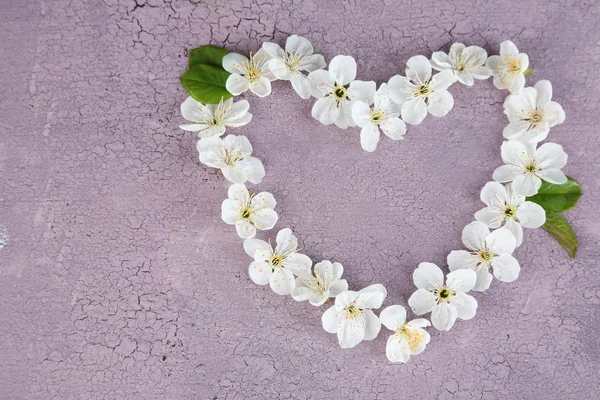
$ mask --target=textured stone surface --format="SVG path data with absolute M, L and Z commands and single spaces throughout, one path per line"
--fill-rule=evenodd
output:
M 0 169 L 0 222 L 4 246 L 0 251 L 0 390 L 2 399 L 454 399 L 563 399 L 596 397 L 599 390 L 600 254 L 598 130 L 599 118 L 600 7 L 596 1 L 417 2 L 369 1 L 136 1 L 3 0 L 0 4 Z M 448 48 L 454 40 L 484 46 L 490 54 L 498 53 L 500 41 L 511 38 L 530 57 L 535 74 L 527 80 L 550 79 L 567 115 L 566 123 L 551 130 L 550 140 L 563 144 L 570 157 L 566 172 L 579 180 L 587 194 L 568 217 L 579 236 L 581 251 L 574 261 L 543 231 L 526 231 L 526 242 L 518 251 L 523 273 L 514 284 L 497 284 L 479 298 L 481 310 L 473 321 L 460 322 L 449 333 L 432 332 L 432 342 L 424 354 L 405 365 L 388 364 L 384 350 L 388 332 L 351 350 L 339 350 L 335 337 L 321 330 L 319 309 L 274 294 L 267 288 L 254 285 L 247 276 L 248 259 L 233 229 L 220 221 L 220 203 L 226 194 L 226 181 L 198 163 L 193 136 L 179 130 L 179 105 L 186 95 L 178 82 L 189 49 L 209 42 L 242 52 L 257 49 L 265 39 L 282 43 L 290 32 L 307 36 L 328 60 L 338 54 L 352 54 L 359 63 L 358 78 L 383 82 L 399 71 L 409 56 Z M 456 106 L 445 119 L 429 117 L 400 143 L 384 138 L 374 154 L 361 151 L 357 131 L 322 126 L 310 117 L 311 102 L 299 99 L 287 83 L 274 83 L 274 95 L 264 99 L 250 97 L 253 122 L 233 132 L 248 135 L 268 173 L 260 189 L 272 191 L 278 200 L 279 227 L 291 226 L 314 261 L 326 258 L 343 263 L 352 289 L 383 282 L 390 290 L 385 305 L 405 303 L 413 288 L 409 275 L 421 260 L 443 264 L 449 250 L 460 248 L 460 231 L 481 206 L 477 194 L 499 164 L 504 95 L 487 81 L 470 88 L 454 85 Z

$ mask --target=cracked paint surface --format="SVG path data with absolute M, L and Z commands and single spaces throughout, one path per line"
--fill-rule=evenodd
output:
M 0 191 L 0 223 L 10 231 L 10 241 L 0 252 L 0 390 L 2 399 L 551 399 L 595 398 L 599 390 L 600 253 L 598 133 L 599 118 L 600 5 L 593 1 L 472 2 L 315 1 L 53 0 L 5 0 L 0 3 L 0 83 Z M 318 309 L 253 284 L 247 276 L 248 259 L 233 228 L 220 221 L 220 206 L 229 185 L 211 169 L 198 164 L 194 136 L 180 130 L 179 105 L 186 96 L 177 79 L 186 67 L 188 49 L 210 42 L 241 52 L 256 50 L 263 41 L 283 42 L 291 32 L 307 36 L 328 61 L 337 54 L 352 54 L 358 61 L 358 79 L 382 81 L 401 71 L 408 57 L 448 48 L 454 40 L 482 46 L 497 55 L 501 40 L 512 39 L 530 58 L 534 74 L 527 82 L 548 78 L 567 114 L 566 123 L 552 129 L 549 139 L 563 145 L 571 157 L 565 171 L 579 180 L 587 194 L 567 217 L 580 237 L 580 252 L 574 261 L 542 230 L 526 231 L 525 244 L 516 252 L 523 268 L 520 278 L 512 284 L 493 283 L 491 290 L 479 296 L 479 314 L 471 321 L 461 321 L 448 333 L 434 332 L 426 352 L 406 365 L 391 365 L 384 356 L 388 331 L 350 351 L 338 348 L 336 338 L 322 330 Z M 427 117 L 422 125 L 409 128 L 405 141 L 393 142 L 384 137 L 373 155 L 360 150 L 358 131 L 322 126 L 310 116 L 312 102 L 300 100 L 287 82 L 275 82 L 273 95 L 264 99 L 248 97 L 255 120 L 231 133 L 248 135 L 268 174 L 259 188 L 275 194 L 281 219 L 276 228 L 291 227 L 314 262 L 326 258 L 343 264 L 352 289 L 383 282 L 390 293 L 384 305 L 405 304 L 414 289 L 410 274 L 421 260 L 443 264 L 448 251 L 461 248 L 460 232 L 482 205 L 477 195 L 500 161 L 504 93 L 494 89 L 490 79 L 471 88 L 454 85 L 455 107 L 446 118 Z M 273 239 L 277 230 L 258 237 Z

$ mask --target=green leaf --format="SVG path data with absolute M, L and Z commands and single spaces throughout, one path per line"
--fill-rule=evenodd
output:
M 196 100 L 202 103 L 209 104 L 217 104 L 222 99 L 227 99 L 233 96 L 228 92 L 225 85 L 230 73 L 219 67 L 207 64 L 197 64 L 193 66 L 181 76 L 180 81 L 187 92 Z
M 533 71 L 529 68 L 527 68 L 523 73 L 525 77 L 532 75 L 533 73 Z
M 569 254 L 574 259 L 578 249 L 578 244 L 577 239 L 571 227 L 565 218 L 559 213 L 552 211 L 548 211 L 546 214 L 546 222 L 542 227 L 553 236 Z
M 200 64 L 206 64 L 213 65 L 218 67 L 222 67 L 222 60 L 225 55 L 229 54 L 229 52 L 223 48 L 216 46 L 210 45 L 206 45 L 194 49 L 190 51 L 189 56 L 189 68 L 195 65 Z
M 568 176 L 568 181 L 564 184 L 559 185 L 553 184 L 543 181 L 542 185 L 536 195 L 531 197 L 528 197 L 527 200 L 538 204 L 548 211 L 566 212 L 572 209 L 577 203 L 582 194 L 582 190 L 577 181 L 569 177 Z

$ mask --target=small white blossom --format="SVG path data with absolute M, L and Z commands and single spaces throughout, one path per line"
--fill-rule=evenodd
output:
M 237 127 L 245 125 L 251 121 L 253 115 L 248 112 L 249 104 L 246 100 L 239 101 L 234 103 L 232 99 L 222 100 L 217 104 L 203 104 L 195 100 L 189 96 L 181 105 L 181 114 L 187 120 L 194 123 L 179 125 L 182 130 L 198 132 L 198 136 L 202 138 L 224 135 L 227 127 Z
M 394 362 L 406 363 L 409 359 L 411 355 L 417 355 L 423 352 L 426 346 L 430 341 L 430 334 L 422 328 L 431 326 L 431 324 L 427 319 L 420 318 L 409 321 L 406 320 L 406 311 L 404 307 L 399 305 L 395 305 L 385 308 L 380 315 L 380 322 L 387 328 L 395 333 L 388 338 L 386 349 L 386 354 L 389 361 Z
M 321 69 L 310 73 L 308 79 L 311 85 L 313 96 L 318 99 L 312 107 L 312 116 L 327 126 L 333 123 L 340 128 L 345 129 L 356 125 L 352 117 L 351 107 L 355 100 L 363 101 L 374 96 L 376 85 L 373 81 L 366 82 L 355 80 L 357 69 L 356 61 L 350 56 L 337 55 L 329 64 L 329 70 Z
M 551 101 L 552 97 L 552 87 L 550 82 L 546 80 L 541 80 L 533 87 L 526 87 L 517 94 L 513 94 L 507 97 L 504 103 L 504 113 L 507 115 L 510 122 L 503 130 L 503 136 L 507 139 L 515 139 L 532 142 L 538 142 L 546 139 L 550 128 L 562 123 L 566 117 L 563 109 L 557 102 Z
M 380 129 L 389 137 L 394 140 L 402 139 L 406 131 L 406 124 L 399 118 L 400 112 L 400 106 L 391 101 L 387 84 L 383 83 L 373 97 L 369 97 L 364 101 L 358 100 L 354 102 L 352 109 L 352 116 L 355 123 L 361 128 L 361 145 L 363 149 L 370 152 L 374 151 L 379 141 L 380 135 Z
M 518 247 L 522 244 L 523 238 L 523 227 L 533 229 L 538 228 L 544 224 L 546 220 L 545 210 L 538 204 L 530 201 L 526 201 L 526 197 L 516 194 L 513 190 L 511 184 L 503 185 L 497 182 L 488 182 L 481 191 L 480 198 L 488 206 L 476 212 L 475 216 L 476 220 L 483 222 L 489 227 L 495 229 L 504 225 L 516 237 L 516 246 Z
M 500 55 L 490 56 L 486 62 L 486 66 L 491 70 L 494 77 L 493 81 L 495 86 L 500 89 L 509 89 L 511 93 L 517 93 L 525 86 L 525 72 L 529 66 L 529 60 L 527 54 L 519 52 L 517 47 L 512 41 L 508 40 L 501 43 L 500 48 Z
M 250 195 L 244 184 L 235 184 L 230 186 L 228 193 L 228 198 L 222 202 L 221 211 L 222 220 L 227 224 L 236 226 L 236 230 L 239 236 L 244 239 L 253 238 L 256 233 L 256 229 L 263 230 L 267 230 L 272 228 L 278 220 L 278 216 L 274 209 L 276 202 L 272 194 L 267 192 L 262 192 L 256 195 Z
M 312 306 L 319 306 L 325 303 L 331 297 L 335 297 L 349 288 L 346 280 L 341 278 L 343 271 L 343 266 L 339 263 L 332 263 L 327 260 L 323 260 L 315 265 L 311 274 L 309 269 L 308 274 L 300 275 L 296 279 L 296 286 L 292 293 L 292 297 L 297 301 L 303 301 L 308 300 Z
M 269 68 L 270 56 L 262 47 L 259 51 L 254 54 L 251 51 L 249 58 L 237 53 L 230 53 L 223 57 L 222 65 L 225 70 L 231 73 L 226 82 L 226 89 L 234 95 L 238 95 L 248 90 L 260 97 L 265 97 L 271 93 L 271 81 L 277 80 Z
M 261 182 L 265 174 L 264 166 L 260 160 L 251 156 L 252 152 L 252 146 L 245 136 L 228 135 L 224 140 L 218 137 L 203 138 L 197 142 L 197 147 L 200 162 L 210 167 L 220 169 L 226 179 L 233 183 L 244 183 L 247 181 L 257 184 Z
M 491 71 L 485 64 L 487 57 L 487 53 L 483 48 L 476 46 L 471 46 L 467 47 L 461 43 L 454 43 L 450 49 L 449 54 L 439 51 L 433 53 L 431 60 L 432 67 L 437 71 L 450 70 L 454 73 L 458 81 L 465 85 L 472 86 L 475 79 L 481 80 L 486 79 L 491 75 Z
M 342 348 L 352 348 L 358 344 L 363 340 L 372 340 L 376 338 L 381 328 L 381 323 L 379 319 L 372 310 L 380 308 L 384 299 L 388 295 L 386 289 L 380 284 L 375 284 L 367 287 L 358 292 L 352 291 L 347 291 L 343 292 L 336 297 L 335 304 L 324 313 L 322 317 L 322 323 L 324 330 L 330 333 L 336 333 L 339 343 Z
M 454 103 L 453 97 L 447 90 L 457 79 L 451 70 L 445 70 L 432 76 L 432 66 L 429 60 L 421 55 L 411 57 L 407 62 L 405 70 L 406 76 L 396 75 L 391 78 L 388 83 L 390 96 L 392 100 L 401 106 L 401 117 L 407 123 L 415 125 L 420 124 L 424 119 L 428 112 L 437 117 L 445 116 L 453 107 Z
M 491 267 L 496 278 L 504 282 L 512 282 L 518 278 L 520 271 L 520 266 L 518 262 L 512 255 L 516 246 L 516 237 L 506 228 L 500 228 L 491 232 L 484 222 L 475 221 L 463 228 L 462 239 L 463 243 L 470 251 L 456 250 L 451 252 L 447 258 L 449 269 L 453 271 L 465 269 L 476 271 L 477 277 L 473 290 L 482 292 L 489 288 L 493 277 L 489 271 Z
M 313 54 L 313 46 L 308 40 L 301 36 L 293 35 L 286 39 L 285 51 L 277 44 L 269 42 L 263 43 L 263 49 L 272 57 L 268 64 L 271 71 L 278 79 L 291 81 L 292 86 L 298 95 L 304 99 L 308 99 L 311 95 L 311 86 L 303 71 L 312 72 L 323 68 L 327 65 L 323 56 L 318 54 Z
M 475 316 L 478 305 L 476 299 L 466 293 L 473 289 L 476 281 L 476 273 L 468 269 L 455 270 L 447 275 L 446 283 L 444 285 L 444 275 L 441 269 L 434 263 L 422 262 L 413 273 L 413 280 L 418 290 L 411 295 L 408 302 L 414 314 L 421 315 L 431 312 L 431 322 L 436 329 L 448 331 L 452 328 L 457 318 L 468 320 Z
M 493 176 L 494 180 L 501 183 L 512 182 L 512 187 L 515 193 L 524 196 L 532 196 L 536 194 L 541 186 L 543 180 L 553 184 L 563 184 L 567 182 L 567 178 L 561 170 L 566 164 L 568 157 L 561 145 L 553 143 L 546 143 L 536 149 L 536 144 L 524 143 L 514 140 L 503 142 L 501 149 L 501 155 L 505 165 L 499 167 L 494 171 Z
M 279 231 L 276 238 L 276 247 L 274 250 L 269 243 L 259 239 L 248 239 L 244 241 L 244 249 L 248 255 L 254 259 L 249 268 L 249 275 L 253 282 L 260 285 L 270 284 L 271 289 L 276 293 L 280 295 L 286 295 L 291 294 L 294 289 L 295 285 L 294 275 L 299 276 L 305 276 L 310 273 L 310 269 L 312 262 L 308 256 L 298 253 L 298 243 L 297 239 L 289 228 L 284 228 Z

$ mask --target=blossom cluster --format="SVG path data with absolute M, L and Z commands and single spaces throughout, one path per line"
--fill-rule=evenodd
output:
M 295 35 L 288 38 L 284 49 L 274 43 L 264 43 L 261 49 L 248 57 L 233 52 L 223 57 L 223 68 L 231 73 L 226 84 L 227 90 L 235 96 L 248 91 L 260 97 L 270 95 L 273 80 L 288 80 L 301 99 L 316 98 L 311 115 L 322 124 L 333 124 L 342 129 L 359 126 L 361 147 L 370 153 L 376 149 L 381 132 L 393 140 L 403 139 L 407 125 L 418 125 L 429 115 L 443 117 L 453 108 L 454 99 L 449 90 L 456 82 L 469 86 L 493 76 L 494 86 L 511 92 L 504 102 L 504 112 L 510 121 L 503 131 L 505 141 L 500 148 L 504 164 L 494 171 L 493 180 L 484 185 L 479 196 L 485 206 L 474 214 L 474 221 L 464 227 L 462 234 L 464 249 L 451 251 L 446 258 L 448 274 L 435 264 L 422 261 L 412 274 L 416 289 L 408 300 L 408 307 L 417 318 L 408 320 L 406 308 L 400 305 L 390 305 L 377 315 L 374 310 L 381 308 L 388 293 L 383 285 L 375 284 L 357 291 L 349 290 L 348 282 L 342 278 L 344 268 L 340 263 L 323 260 L 314 265 L 311 259 L 300 251 L 297 238 L 288 227 L 278 231 L 274 248 L 269 242 L 255 238 L 257 230 L 270 230 L 278 221 L 275 197 L 268 192 L 250 193 L 244 183 L 259 184 L 266 173 L 261 161 L 252 156 L 252 146 L 246 137 L 231 135 L 221 139 L 227 128 L 242 126 L 252 121 L 248 101 L 226 100 L 214 105 L 200 103 L 189 97 L 181 106 L 181 114 L 191 123 L 180 126 L 185 130 L 198 132 L 197 148 L 201 163 L 220 170 L 225 178 L 232 183 L 222 204 L 222 220 L 235 227 L 245 251 L 252 260 L 248 268 L 249 278 L 258 285 L 268 285 L 276 293 L 320 307 L 333 297 L 335 302 L 322 315 L 322 325 L 325 331 L 336 334 L 341 348 L 352 348 L 362 341 L 377 338 L 382 325 L 392 332 L 387 342 L 386 355 L 391 362 L 404 362 L 423 351 L 431 338 L 426 328 L 431 326 L 440 331 L 449 331 L 458 319 L 467 320 L 474 318 L 478 308 L 477 300 L 469 293 L 487 291 L 495 277 L 500 282 L 512 282 L 518 278 L 521 266 L 513 254 L 523 242 L 523 228 L 534 229 L 543 225 L 546 219 L 544 208 L 525 199 L 537 193 L 543 181 L 556 184 L 566 183 L 567 179 L 562 170 L 568 159 L 561 145 L 553 143 L 537 144 L 547 138 L 550 128 L 564 122 L 565 114 L 561 106 L 552 100 L 552 87 L 549 81 L 541 80 L 532 87 L 525 87 L 529 59 L 510 41 L 502 42 L 499 55 L 488 56 L 484 48 L 454 43 L 448 53 L 436 52 L 429 58 L 419 55 L 408 58 L 403 75 L 396 75 L 377 87 L 376 82 L 357 80 L 357 62 L 350 56 L 338 55 L 327 65 L 323 56 L 314 53 L 313 45 L 305 38 Z M 429 320 L 421 317 L 430 313 Z

